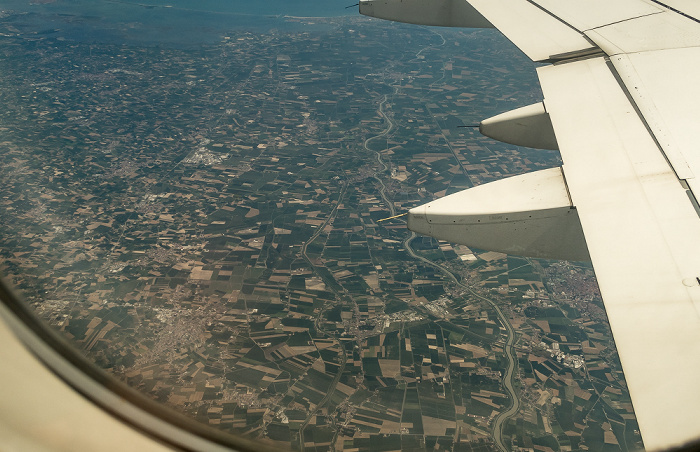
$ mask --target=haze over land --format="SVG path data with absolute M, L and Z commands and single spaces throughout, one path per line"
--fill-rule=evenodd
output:
M 449 30 L 401 25 L 354 16 L 303 18 L 235 15 L 221 2 L 199 3 L 199 13 L 185 8 L 186 2 L 59 2 L 35 5 L 9 1 L 0 17 L 0 214 L 2 270 L 50 325 L 62 331 L 102 367 L 155 398 L 202 421 L 231 432 L 306 450 L 493 450 L 499 445 L 546 450 L 630 450 L 641 443 L 592 272 L 581 265 L 530 260 L 456 246 L 411 234 L 402 221 L 377 221 L 437 197 L 509 175 L 559 165 L 557 153 L 519 148 L 489 140 L 464 125 L 541 99 L 531 63 L 494 31 Z M 264 14 L 290 14 L 272 7 Z M 312 16 L 310 8 L 294 16 Z

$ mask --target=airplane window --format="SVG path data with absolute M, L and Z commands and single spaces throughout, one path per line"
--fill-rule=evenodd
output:
M 421 27 L 366 18 L 340 0 L 198 1 L 4 0 L 0 12 L 0 272 L 33 312 L 95 365 L 164 406 L 210 427 L 272 447 L 306 450 L 472 450 L 553 449 L 629 450 L 642 443 L 593 272 L 588 264 L 528 259 L 447 243 L 409 232 L 402 217 L 382 221 L 433 199 L 507 176 L 560 165 L 559 153 L 500 144 L 466 125 L 542 99 L 533 64 L 496 31 Z

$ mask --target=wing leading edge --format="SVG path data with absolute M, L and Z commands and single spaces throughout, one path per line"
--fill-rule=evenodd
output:
M 409 229 L 477 247 L 480 243 L 528 256 L 566 258 L 561 245 L 543 247 L 536 230 L 567 227 L 571 231 L 563 243 L 571 243 L 573 248 L 586 246 L 596 273 L 645 446 L 652 450 L 682 445 L 700 438 L 700 389 L 696 379 L 700 372 L 700 215 L 696 198 L 700 193 L 700 183 L 694 175 L 700 174 L 700 108 L 700 85 L 693 80 L 700 67 L 700 36 L 699 11 L 692 1 L 672 0 L 673 6 L 643 0 L 461 0 L 498 29 L 534 61 L 553 63 L 537 69 L 544 96 L 543 108 L 529 108 L 533 113 L 507 115 L 508 121 L 489 121 L 490 136 L 526 137 L 521 144 L 543 142 L 536 138 L 552 126 L 555 137 L 544 141 L 558 145 L 563 161 L 561 184 L 551 177 L 528 176 L 529 184 L 502 181 L 465 191 L 417 208 L 409 213 Z M 463 204 L 475 198 L 481 206 L 496 206 L 478 210 L 477 214 L 502 223 L 500 237 L 481 237 L 470 221 L 477 221 L 474 211 Z M 561 197 L 562 183 L 575 216 L 583 233 L 562 219 L 566 204 Z M 539 207 L 533 210 L 515 205 L 524 195 L 517 187 L 527 186 Z M 500 210 L 505 186 L 514 186 L 506 216 Z M 378 2 L 400 8 L 400 0 L 361 0 L 361 9 Z M 383 18 L 406 21 L 385 12 Z M 540 223 L 526 219 L 534 211 Z M 514 212 L 523 224 L 512 225 Z M 515 252 L 514 236 L 522 245 Z M 549 237 L 565 237 L 562 232 Z

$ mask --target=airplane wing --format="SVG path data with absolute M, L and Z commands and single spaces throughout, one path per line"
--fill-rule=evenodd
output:
M 548 64 L 536 68 L 544 96 L 543 102 L 484 120 L 481 133 L 509 143 L 560 150 L 563 167 L 523 175 L 469 189 L 410 210 L 409 229 L 457 243 L 534 257 L 590 259 L 593 263 L 645 446 L 651 450 L 680 446 L 700 438 L 700 207 L 700 85 L 697 80 L 700 58 L 700 3 L 690 0 L 494 0 L 360 0 L 361 14 L 413 23 L 455 26 L 494 26 L 534 61 Z

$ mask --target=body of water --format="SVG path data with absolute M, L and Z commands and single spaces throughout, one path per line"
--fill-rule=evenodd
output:
M 73 0 L 37 1 L 29 4 L 26 0 L 5 0 L 0 3 L 3 17 L 1 21 L 23 36 L 58 37 L 73 41 L 141 45 L 164 45 L 189 46 L 215 42 L 229 31 L 247 29 L 254 31 L 276 29 L 283 31 L 293 31 L 310 25 L 289 19 L 289 17 L 325 17 L 358 16 L 357 7 L 346 9 L 354 0 L 200 0 L 196 2 L 188 0 L 152 0 L 141 2 L 114 0 Z

